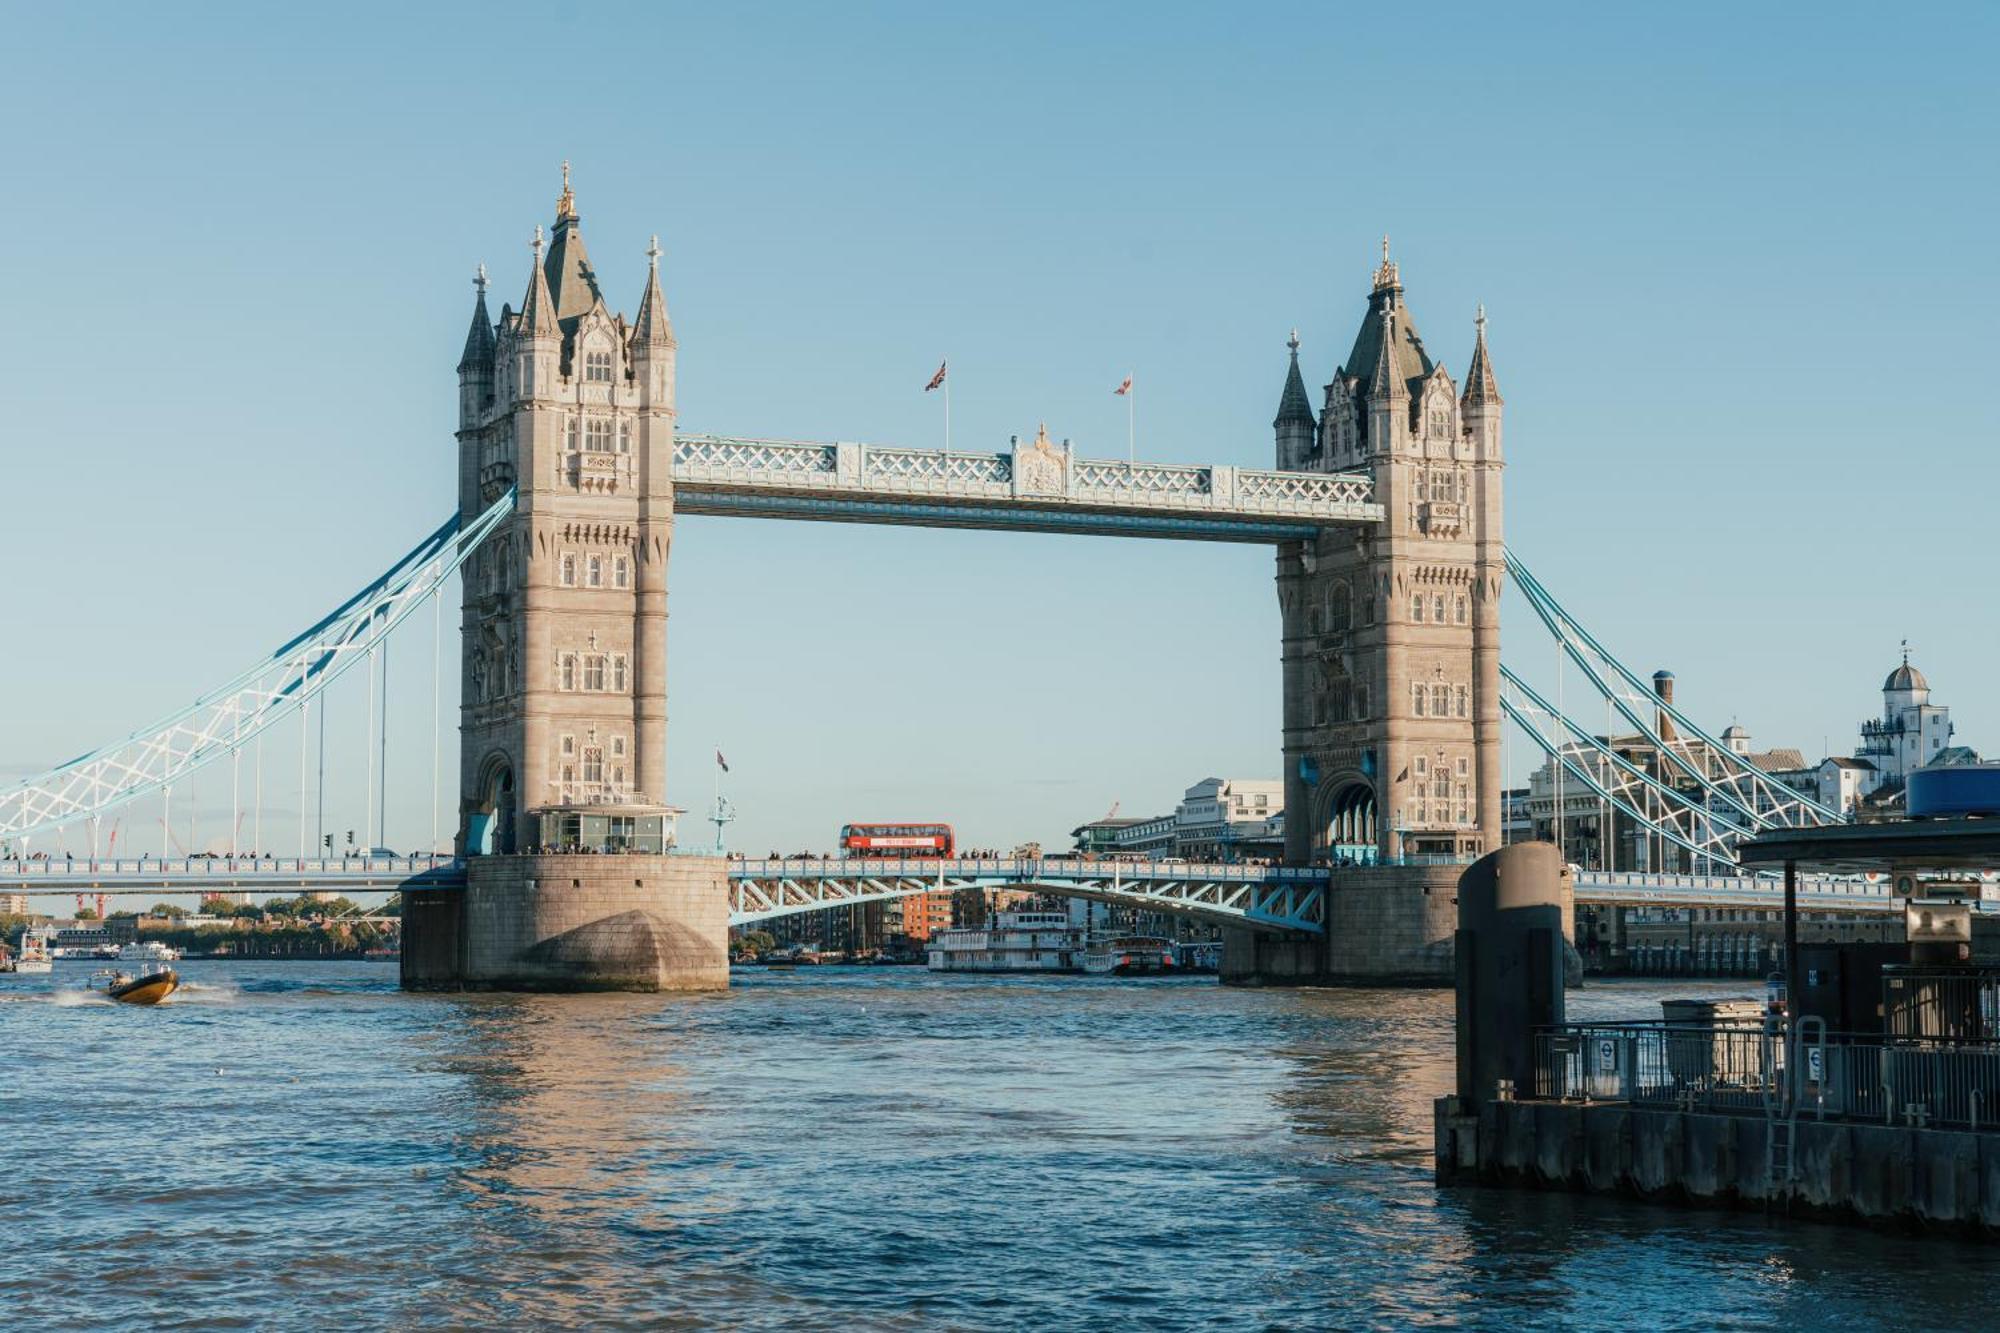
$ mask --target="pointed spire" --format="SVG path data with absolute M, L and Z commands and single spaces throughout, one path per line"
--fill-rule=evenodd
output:
M 633 348 L 672 346 L 674 342 L 672 329 L 658 275 L 658 263 L 661 252 L 656 235 L 651 238 L 647 252 L 649 271 L 647 285 L 635 319 L 630 341 Z
M 543 232 L 539 223 L 535 229 L 532 245 L 534 260 L 529 286 L 524 298 L 518 329 L 524 337 L 553 337 L 558 335 L 554 306 L 551 301 L 542 261 L 544 244 Z
M 1287 343 L 1290 353 L 1288 373 L 1281 397 L 1281 402 L 1273 426 L 1280 430 L 1289 425 L 1300 425 L 1310 431 L 1314 425 L 1314 418 L 1300 370 L 1299 349 L 1301 345 L 1297 330 L 1293 329 Z
M 1379 348 L 1369 386 L 1369 398 L 1393 401 L 1406 401 L 1410 397 L 1406 379 L 1399 367 L 1398 345 L 1395 324 L 1396 312 L 1392 301 L 1384 300 L 1378 312 L 1380 329 Z
M 1463 405 L 1498 405 L 1503 403 L 1490 363 L 1486 342 L 1486 319 L 1483 303 L 1478 306 L 1475 322 L 1476 332 L 1475 347 L 1462 400 Z
M 565 159 L 562 164 L 563 188 L 557 204 L 557 221 L 576 219 L 575 199 L 569 181 L 570 163 Z
M 482 368 L 489 365 L 493 357 L 496 343 L 494 329 L 486 304 L 488 281 L 484 263 L 478 266 L 475 280 L 476 296 L 475 308 L 460 362 L 456 369 L 462 374 L 469 369 Z

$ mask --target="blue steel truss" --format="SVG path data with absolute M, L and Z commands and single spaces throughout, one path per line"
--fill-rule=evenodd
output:
M 1328 875 L 1324 869 L 1289 869 L 1257 866 L 1166 863 L 1087 862 L 1065 858 L 919 861 L 830 860 L 737 861 L 730 869 L 730 924 L 740 926 L 791 914 L 961 889 L 1030 890 L 1136 907 L 1267 932 L 1323 933 Z
M 906 501 L 875 501 L 828 497 L 677 490 L 675 508 L 677 515 L 705 515 L 892 524 L 916 526 L 1268 544 L 1315 539 L 1320 529 L 1317 524 L 1250 519 L 1205 518 L 1197 515 L 1102 512 L 1085 509 L 1055 509 L 1032 505 L 1006 506 Z
M 388 633 L 437 592 L 477 546 L 513 511 L 517 497 L 511 488 L 468 525 L 455 514 L 376 579 L 311 626 L 232 679 L 167 718 L 0 792 L 0 842 L 25 840 L 39 832 L 90 819 L 139 798 L 168 789 L 175 781 L 237 750 L 278 721 L 301 710 L 331 682 L 377 647 Z

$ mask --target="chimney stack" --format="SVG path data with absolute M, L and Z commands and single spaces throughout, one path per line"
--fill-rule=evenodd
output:
M 1674 700 L 1674 674 L 1670 671 L 1662 669 L 1655 672 L 1653 678 L 1654 690 L 1662 706 L 1656 710 L 1656 730 L 1663 741 L 1672 742 L 1678 739 L 1668 711 Z

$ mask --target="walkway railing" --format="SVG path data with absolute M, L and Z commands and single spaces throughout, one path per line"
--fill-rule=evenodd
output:
M 1787 1071 L 1783 1036 L 1754 1024 L 1695 1025 L 1661 1022 L 1572 1024 L 1544 1030 L 1536 1035 L 1536 1099 L 1624 1103 L 1670 1110 L 1757 1114 L 1796 1102 L 1799 1117 L 1942 1128 L 1990 1128 L 2000 1117 L 2000 1041 L 1950 1043 L 1843 1034 L 1801 1044 L 1797 1069 Z

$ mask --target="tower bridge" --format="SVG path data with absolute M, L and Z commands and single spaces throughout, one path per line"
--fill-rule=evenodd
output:
M 373 584 L 249 670 L 167 720 L 0 794 L 0 839 L 18 848 L 56 828 L 102 817 L 227 758 L 287 717 L 304 727 L 321 692 L 459 574 L 461 679 L 455 855 L 423 866 L 273 861 L 83 873 L 133 892 L 233 881 L 406 886 L 405 984 L 706 988 L 726 984 L 726 926 L 778 914 L 947 886 L 1023 886 L 1145 904 L 1227 924 L 1230 972 L 1240 977 L 1439 980 L 1449 975 L 1456 879 L 1464 862 L 1500 845 L 1503 719 L 1519 721 L 1563 767 L 1625 811 L 1654 816 L 1693 869 L 1726 869 L 1733 837 L 1775 824 L 1814 823 L 1828 814 L 1717 757 L 1686 758 L 1699 728 L 1664 706 L 1649 734 L 1705 787 L 1698 814 L 1664 800 L 1666 765 L 1615 774 L 1580 751 L 1575 725 L 1500 667 L 1500 596 L 1510 575 L 1564 649 L 1642 729 L 1653 715 L 1626 698 L 1634 680 L 1507 552 L 1502 533 L 1503 407 L 1480 310 L 1462 384 L 1433 356 L 1418 333 L 1386 241 L 1351 348 L 1317 393 L 1308 393 L 1294 334 L 1275 421 L 1274 469 L 1087 459 L 1043 431 L 990 453 L 681 433 L 676 410 L 677 345 L 653 243 L 635 316 L 608 308 L 566 177 L 550 234 L 537 227 L 521 303 L 490 312 L 484 268 L 459 362 L 457 516 Z M 925 868 L 739 862 L 672 853 L 666 758 L 668 561 L 677 515 L 780 518 L 1251 543 L 1273 546 L 1280 611 L 1285 868 L 949 863 Z M 594 829 L 626 855 L 553 853 Z

